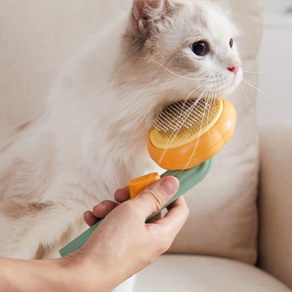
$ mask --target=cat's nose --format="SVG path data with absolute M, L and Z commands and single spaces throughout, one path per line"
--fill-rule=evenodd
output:
M 228 70 L 232 72 L 236 75 L 237 74 L 239 69 L 240 69 L 241 65 L 240 63 L 236 64 L 235 64 L 227 68 Z

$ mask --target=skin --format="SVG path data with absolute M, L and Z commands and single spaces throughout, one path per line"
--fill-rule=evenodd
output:
M 169 248 L 175 237 L 186 221 L 189 211 L 184 199 L 181 197 L 168 207 L 168 212 L 162 219 L 160 213 L 149 222 L 145 223 L 145 219 L 165 205 L 176 192 L 179 184 L 177 179 L 173 177 L 166 177 L 154 183 L 133 200 L 128 201 L 129 195 L 128 188 L 119 190 L 114 194 L 117 202 L 105 201 L 94 207 L 92 211 L 84 212 L 84 218 L 88 225 L 92 225 L 100 218 L 105 218 L 83 247 L 79 250 L 63 258 L 59 259 L 38 261 L 34 260 L 29 261 L 0 258 L 0 286 L 2 292 L 11 291 L 17 292 L 28 291 L 32 292 L 63 291 L 108 292 L 139 271 L 153 263 L 157 258 Z

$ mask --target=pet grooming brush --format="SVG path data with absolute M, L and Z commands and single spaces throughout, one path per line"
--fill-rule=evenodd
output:
M 168 170 L 160 176 L 156 173 L 149 174 L 130 181 L 129 183 L 130 197 L 132 199 L 153 182 L 165 176 L 173 176 L 177 177 L 180 183 L 179 189 L 175 195 L 162 209 L 148 217 L 147 220 L 151 218 L 197 184 L 204 179 L 211 169 L 213 158 L 230 139 L 234 131 L 236 120 L 236 112 L 232 104 L 228 101 L 224 99 L 209 100 L 203 99 L 182 101 L 171 104 L 165 108 L 155 120 L 154 125 L 149 137 L 148 144 L 148 151 L 152 159 L 161 167 Z M 95 224 L 59 251 L 62 257 L 82 247 L 83 245 L 98 226 L 102 220 Z

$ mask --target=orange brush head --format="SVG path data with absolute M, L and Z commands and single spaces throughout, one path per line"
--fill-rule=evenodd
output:
M 159 166 L 167 170 L 188 169 L 194 167 L 216 155 L 220 150 L 230 139 L 235 129 L 236 117 L 236 112 L 234 107 L 227 99 L 218 99 L 210 101 L 201 99 L 202 100 L 191 100 L 184 102 L 182 101 L 166 107 L 156 119 L 148 141 L 148 150 L 151 157 Z

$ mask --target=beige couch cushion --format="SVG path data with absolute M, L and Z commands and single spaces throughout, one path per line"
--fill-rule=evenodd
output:
M 0 141 L 4 137 L 12 126 L 33 117 L 42 112 L 47 94 L 52 86 L 61 67 L 68 59 L 90 35 L 100 30 L 103 24 L 115 19 L 120 10 L 129 11 L 132 0 L 109 0 L 105 1 L 75 0 L 50 1 L 46 0 L 0 0 Z M 255 109 L 255 90 L 245 88 L 247 96 L 239 89 L 231 98 L 238 112 L 238 121 L 235 135 L 227 147 L 216 157 L 213 169 L 207 179 L 186 196 L 191 212 L 189 220 L 172 247 L 171 252 L 196 253 L 210 255 L 217 255 L 241 260 L 254 264 L 256 257 L 257 213 L 256 204 L 258 161 L 258 148 L 256 142 Z M 231 5 L 234 9 L 235 20 L 244 32 L 239 40 L 244 70 L 256 71 L 256 64 L 255 60 L 260 41 L 262 1 L 232 1 Z M 256 74 L 252 74 L 248 78 L 255 83 Z
M 274 278 L 258 269 L 248 265 L 240 263 L 236 261 L 222 259 L 209 257 L 191 256 L 183 256 L 167 255 L 159 258 L 159 260 L 151 266 L 147 268 L 139 274 L 136 279 L 135 291 L 144 292 L 225 292 L 291 292 L 291 290 Z
M 288 286 L 292 288 L 292 196 L 292 124 L 288 125 L 279 125 L 267 126 L 261 129 L 260 134 L 261 164 L 259 206 L 260 215 L 259 252 L 259 266 L 266 271 L 276 277 Z

